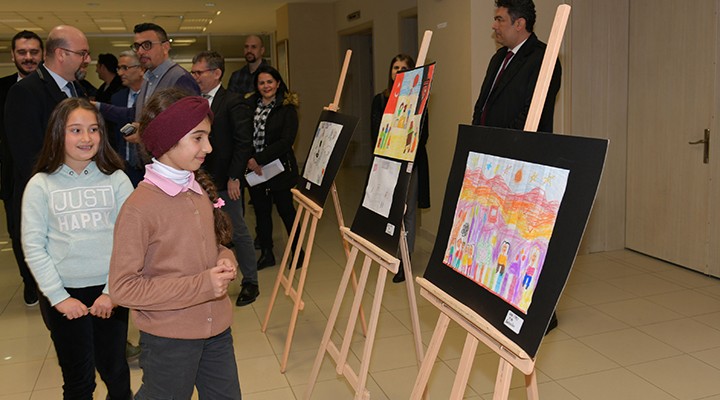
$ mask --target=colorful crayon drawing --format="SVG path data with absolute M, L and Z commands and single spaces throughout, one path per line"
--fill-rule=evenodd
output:
M 400 162 L 374 157 L 374 159 L 362 204 L 362 206 L 386 218 L 389 217 L 394 192 L 396 187 L 401 166 Z
M 443 260 L 444 264 L 496 295 L 523 313 L 527 314 L 543 265 L 559 208 L 566 189 L 569 171 L 563 169 L 478 153 L 469 152 L 464 178 L 455 213 L 452 228 Z
M 327 165 L 343 126 L 336 123 L 325 121 L 320 121 L 318 126 L 304 170 L 303 177 L 316 185 L 321 186 Z
M 402 160 L 414 161 L 423 116 L 431 86 L 435 64 L 406 71 L 397 74 L 381 123 L 375 148 L 374 154 Z

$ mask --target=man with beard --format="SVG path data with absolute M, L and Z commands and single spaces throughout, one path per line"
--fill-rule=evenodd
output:
M 34 280 L 24 260 L 19 237 L 14 235 L 12 198 L 13 190 L 13 176 L 12 171 L 13 165 L 12 154 L 8 146 L 4 127 L 3 114 L 6 98 L 11 86 L 35 71 L 43 58 L 43 42 L 36 33 L 25 30 L 16 34 L 12 39 L 11 45 L 12 49 L 12 58 L 18 72 L 0 79 L 0 197 L 3 201 L 6 215 L 7 230 L 10 235 L 15 256 L 24 284 L 30 288 L 35 286 Z M 25 290 L 24 301 L 27 306 L 36 305 L 38 301 L 35 290 Z
M 245 58 L 247 63 L 244 67 L 234 72 L 231 76 L 228 87 L 228 90 L 243 96 L 255 90 L 254 85 L 255 74 L 259 66 L 268 64 L 262 57 L 265 51 L 264 45 L 262 39 L 256 35 L 251 35 L 247 37 L 244 46 Z
M 143 106 L 155 91 L 171 87 L 175 87 L 185 91 L 192 95 L 200 95 L 200 89 L 193 77 L 182 67 L 170 59 L 169 52 L 171 48 L 169 39 L 165 30 L 157 24 L 151 23 L 142 23 L 134 26 L 134 42 L 130 47 L 137 55 L 141 66 L 145 69 L 144 80 L 134 105 L 132 108 L 120 107 L 105 103 L 95 103 L 106 120 L 115 122 L 128 120 L 139 121 Z M 124 138 L 131 143 L 140 143 L 139 134 L 135 133 Z
M 20 243 L 20 213 L 22 196 L 26 185 L 31 177 L 34 164 L 42 146 L 50 114 L 58 103 L 68 97 L 77 97 L 78 89 L 74 83 L 77 71 L 81 69 L 82 65 L 90 62 L 90 53 L 87 39 L 81 31 L 71 26 L 61 25 L 52 29 L 45 44 L 45 62 L 25 78 L 10 87 L 6 100 L 4 110 L 4 124 L 8 148 L 13 157 L 13 167 L 12 210 L 8 217 L 12 219 L 12 231 L 10 235 L 13 239 L 13 249 L 17 260 L 24 259 Z M 29 300 L 37 301 L 37 287 L 29 271 L 27 277 L 23 274 L 25 303 L 29 305 Z

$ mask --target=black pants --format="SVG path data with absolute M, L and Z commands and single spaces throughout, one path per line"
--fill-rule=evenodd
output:
M 256 218 L 258 240 L 262 249 L 272 249 L 273 245 L 272 234 L 273 230 L 272 215 L 272 205 L 274 203 L 289 235 L 291 231 L 296 214 L 290 189 L 274 190 L 268 188 L 266 184 L 260 184 L 253 187 L 249 187 L 250 196 L 252 200 Z M 296 243 L 299 233 L 299 229 L 295 237 L 294 243 Z
M 109 319 L 98 318 L 89 314 L 77 319 L 69 320 L 48 303 L 47 297 L 39 296 L 40 308 L 44 309 L 63 377 L 63 398 L 75 400 L 93 399 L 93 393 L 96 387 L 95 374 L 96 368 L 108 391 L 108 398 L 112 400 L 127 400 L 132 397 L 129 368 L 125 357 L 128 323 L 128 310 L 117 306 Z M 70 295 L 89 307 L 102 293 L 103 285 L 76 289 L 66 288 Z

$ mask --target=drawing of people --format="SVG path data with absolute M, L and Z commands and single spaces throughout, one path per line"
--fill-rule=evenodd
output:
M 465 275 L 469 275 L 469 271 L 472 264 L 473 252 L 473 245 L 468 243 L 465 247 L 463 257 L 461 263 L 460 271 Z
M 407 109 L 407 105 L 403 105 L 405 106 L 401 106 L 398 122 L 398 128 L 403 129 L 405 129 L 406 121 L 406 117 L 405 113 Z
M 504 274 L 507 263 L 507 258 L 509 254 L 510 247 L 510 243 L 507 241 L 503 241 L 501 245 L 500 254 L 498 255 L 498 259 L 497 264 L 496 273 Z
M 455 241 L 451 239 L 450 243 L 451 243 L 446 254 L 445 259 L 445 264 L 451 267 L 452 267 L 453 263 L 455 246 Z
M 414 126 L 414 121 L 410 121 L 410 123 L 406 140 L 405 149 L 404 147 L 403 153 L 407 153 L 410 151 L 413 137 L 415 133 Z
M 530 255 L 530 261 L 528 266 L 526 270 L 522 285 L 526 290 L 528 290 L 535 274 L 537 269 L 539 258 L 539 250 L 534 246 Z
M 464 244 L 461 238 L 460 237 L 457 241 L 457 245 L 455 249 L 455 253 L 453 263 L 453 268 L 458 269 L 459 269 L 462 258 L 463 252 L 463 248 Z

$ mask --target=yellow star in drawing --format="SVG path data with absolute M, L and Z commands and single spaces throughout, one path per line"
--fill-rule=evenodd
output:
M 529 181 L 530 183 L 535 182 L 537 181 L 537 177 L 538 177 L 536 172 L 534 172 L 529 179 Z
M 553 175 L 547 175 L 543 180 L 543 184 L 548 185 L 552 184 L 551 183 L 555 178 L 555 176 Z

